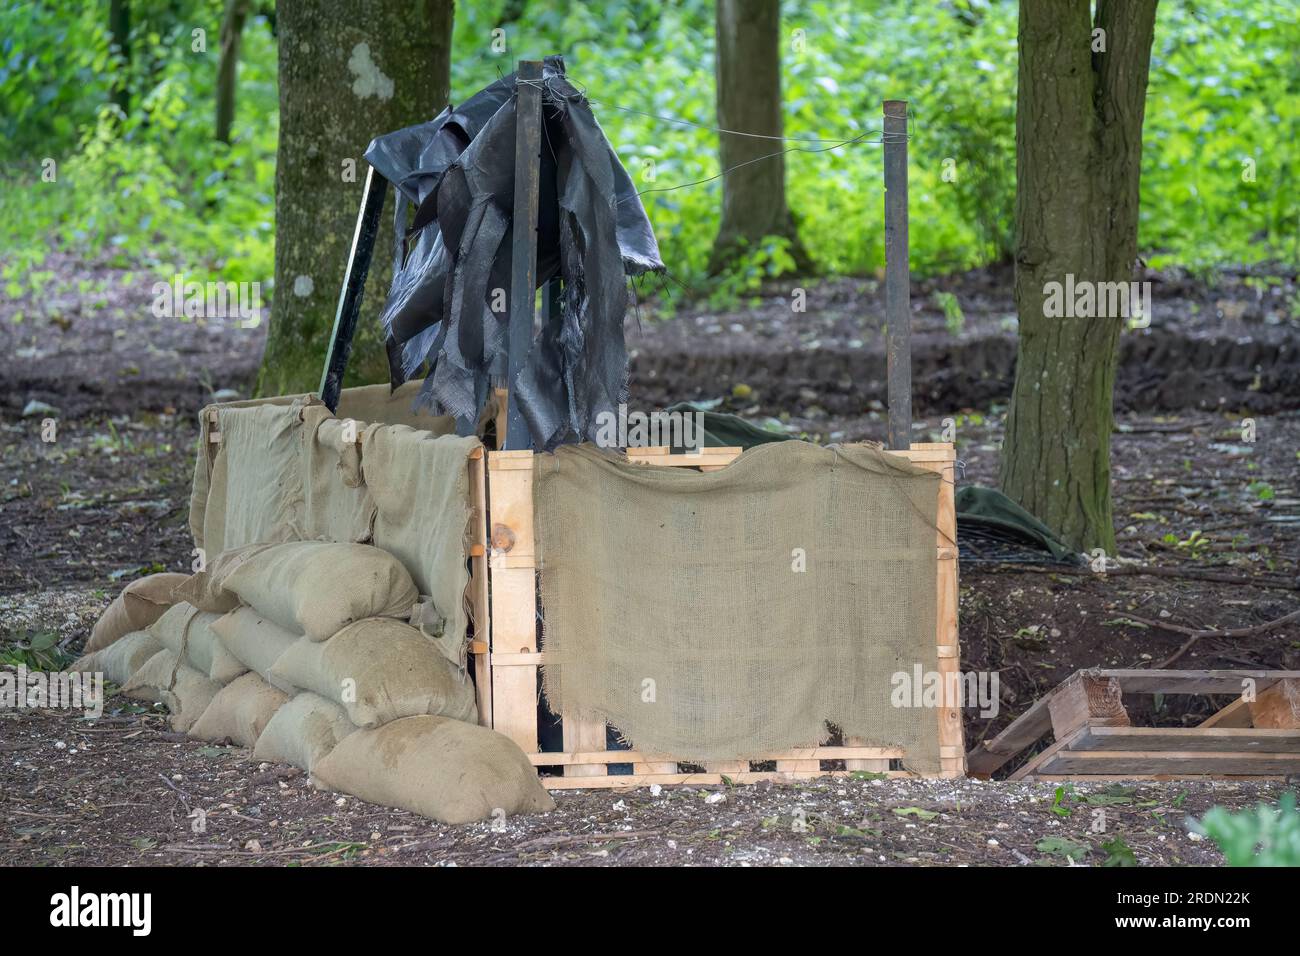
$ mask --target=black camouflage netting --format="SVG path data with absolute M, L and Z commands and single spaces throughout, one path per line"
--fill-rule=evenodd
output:
M 514 73 L 486 87 L 459 107 L 448 107 L 434 120 L 375 138 L 364 158 L 397 189 L 397 256 L 391 288 L 382 314 L 393 387 L 428 370 L 416 404 L 455 417 L 460 434 L 472 434 L 494 383 L 505 380 L 507 371 L 516 109 Z M 544 60 L 542 83 L 543 120 L 537 275 L 539 287 L 556 275 L 564 281 L 560 310 L 548 317 L 532 344 L 514 387 L 535 448 L 549 450 L 566 441 L 594 440 L 599 412 L 615 412 L 627 393 L 627 357 L 622 326 L 628 302 L 627 277 L 664 269 L 655 237 L 633 184 L 597 122 L 583 94 L 566 79 L 562 57 Z M 408 209 L 415 213 L 407 229 Z

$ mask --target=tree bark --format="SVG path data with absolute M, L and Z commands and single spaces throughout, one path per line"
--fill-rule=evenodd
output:
M 220 46 L 216 90 L 216 111 L 215 134 L 217 141 L 229 144 L 235 111 L 238 66 L 243 28 L 249 12 L 250 0 L 226 0 L 219 41 Z
M 1136 252 L 1142 128 L 1156 5 L 1155 0 L 1098 0 L 1095 24 L 1090 18 L 1089 0 L 1021 0 L 1019 19 L 1019 85 L 1017 109 L 1016 298 L 1019 321 L 1019 348 L 1016 378 L 1007 419 L 1000 478 L 1003 491 L 1050 526 L 1072 547 L 1115 554 L 1110 491 L 1110 435 L 1113 428 L 1113 390 L 1122 317 L 1067 318 L 1045 315 L 1048 282 L 1131 282 Z M 1105 30 L 1105 52 L 1092 53 L 1093 26 Z
M 717 273 L 769 235 L 789 239 L 798 272 L 811 272 L 811 264 L 798 238 L 797 229 L 785 197 L 785 174 L 783 128 L 780 71 L 780 0 L 716 0 L 716 91 L 718 124 L 721 129 L 779 138 L 769 139 L 720 133 L 720 159 L 724 173 L 721 223 L 710 261 L 710 272 Z
M 113 88 L 113 100 L 125 116 L 130 114 L 130 69 L 131 55 L 130 32 L 130 0 L 110 0 L 109 11 L 109 28 L 112 45 L 116 47 L 124 59 L 122 71 Z
M 276 176 L 275 288 L 268 339 L 258 382 L 259 394 L 286 394 L 314 390 L 318 387 L 365 180 L 364 150 L 376 135 L 431 119 L 448 103 L 454 0 L 375 0 L 359 6 L 343 0 L 287 0 L 278 5 L 280 112 Z M 391 228 L 383 227 L 377 242 L 345 383 L 386 381 L 388 368 L 377 316 L 387 293 L 394 251 Z M 390 189 L 384 221 L 391 222 L 393 200 Z M 355 175 L 344 176 L 348 165 Z

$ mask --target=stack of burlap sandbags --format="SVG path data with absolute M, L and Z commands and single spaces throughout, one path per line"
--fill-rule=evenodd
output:
M 209 742 L 233 741 L 263 760 L 289 763 L 311 773 L 317 786 L 408 809 L 451 824 L 486 818 L 499 808 L 510 814 L 543 811 L 554 806 L 524 753 L 507 737 L 478 726 L 473 685 L 428 636 L 405 620 L 422 614 L 412 577 L 392 554 L 369 545 L 306 541 L 248 547 L 220 554 L 204 571 L 182 580 L 174 593 L 182 600 L 167 609 L 146 629 L 118 641 L 134 655 L 118 667 L 126 694 L 167 704 L 173 728 Z

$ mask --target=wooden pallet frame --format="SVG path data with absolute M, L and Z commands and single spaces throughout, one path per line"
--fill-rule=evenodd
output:
M 970 775 L 985 778 L 1051 731 L 1055 741 L 1011 775 L 1011 780 L 1278 779 L 1300 772 L 1300 671 L 1167 670 L 1092 670 L 1077 672 L 1038 701 L 994 739 L 975 747 L 967 757 Z M 1123 694 L 1235 694 L 1239 697 L 1194 728 L 1134 727 L 1123 704 Z M 1253 698 L 1241 696 L 1247 681 L 1253 682 Z
M 712 762 L 695 771 L 666 755 L 606 750 L 606 725 L 602 722 L 562 719 L 563 750 L 540 753 L 537 711 L 537 669 L 546 659 L 537 644 L 537 595 L 533 523 L 533 452 L 525 450 L 477 452 L 469 463 L 474 510 L 469 598 L 476 631 L 470 650 L 477 689 L 480 722 L 514 739 L 538 768 L 558 768 L 559 774 L 541 777 L 548 788 L 624 788 L 656 784 L 717 784 L 725 776 L 735 783 L 808 779 L 824 775 L 869 771 L 895 776 L 913 775 L 893 765 L 906 755 L 902 749 L 863 746 L 850 738 L 841 746 L 814 747 L 760 754 L 757 759 Z M 959 665 L 956 527 L 954 497 L 954 447 L 947 443 L 930 443 L 892 452 L 942 476 L 938 493 L 936 647 L 946 695 L 954 692 Z M 714 471 L 726 467 L 742 453 L 740 448 L 710 448 L 692 454 L 673 454 L 665 447 L 631 449 L 628 458 L 639 463 Z M 941 777 L 958 777 L 966 773 L 960 706 L 948 696 L 934 713 L 939 725 Z M 631 775 L 612 774 L 611 765 L 632 765 Z M 774 762 L 776 771 L 756 769 L 752 764 Z

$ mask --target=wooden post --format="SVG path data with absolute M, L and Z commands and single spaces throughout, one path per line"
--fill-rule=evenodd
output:
M 910 283 L 908 221 L 908 142 L 907 101 L 885 100 L 883 106 L 883 133 L 885 204 L 887 368 L 888 436 L 890 449 L 905 450 L 910 447 L 911 423 Z
M 333 412 L 337 409 L 343 379 L 359 315 L 364 287 L 371 261 L 387 188 L 387 180 L 368 167 L 362 199 L 319 389 L 320 400 Z
M 542 61 L 520 61 L 517 73 L 514 195 L 512 226 L 512 258 L 509 306 L 509 355 L 507 376 L 504 383 L 496 383 L 508 389 L 508 407 L 505 436 L 498 435 L 498 447 L 505 449 L 527 449 L 531 447 L 531 436 L 518 404 L 516 382 L 532 342 L 536 285 L 537 229 L 539 211 L 542 107 L 541 87 Z

